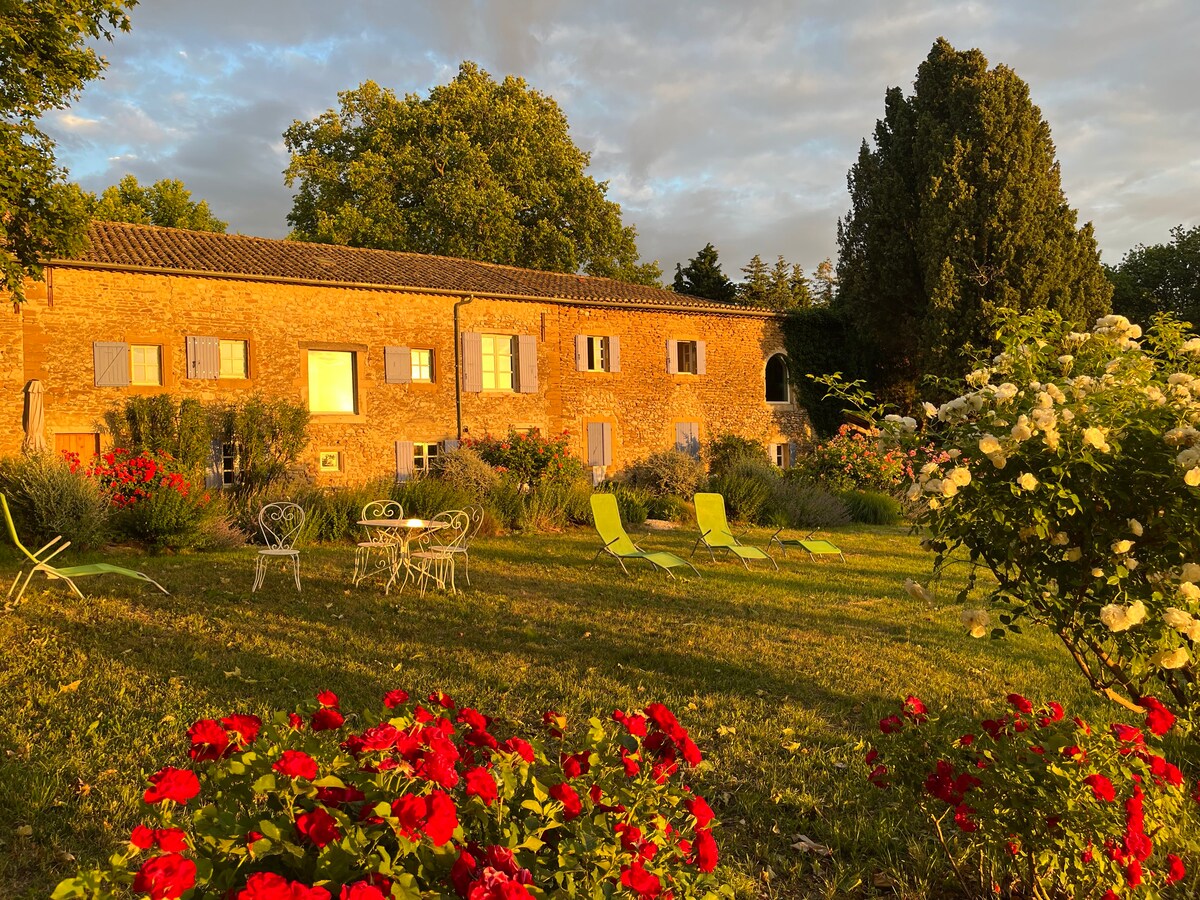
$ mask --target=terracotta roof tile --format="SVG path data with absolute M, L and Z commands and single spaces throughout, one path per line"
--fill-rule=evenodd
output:
M 88 246 L 74 261 L 135 269 L 177 270 L 292 280 L 505 295 L 635 305 L 657 305 L 667 307 L 723 307 L 745 313 L 747 309 L 680 294 L 661 288 L 637 285 L 607 278 L 538 271 L 455 258 L 409 253 L 109 222 L 97 221 L 90 224 Z

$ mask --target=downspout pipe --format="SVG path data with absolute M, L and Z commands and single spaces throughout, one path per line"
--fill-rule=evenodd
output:
M 461 441 L 463 437 L 462 394 L 461 370 L 462 366 L 462 349 L 460 335 L 460 307 L 470 304 L 474 301 L 474 294 L 453 303 L 453 332 L 455 365 L 454 370 L 457 439 Z

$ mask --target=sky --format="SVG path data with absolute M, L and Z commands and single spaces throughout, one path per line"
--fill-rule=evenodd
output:
M 97 192 L 131 172 L 145 185 L 165 177 L 181 180 L 237 233 L 284 238 L 292 195 L 281 175 L 289 159 L 281 135 L 294 120 L 308 120 L 337 105 L 337 93 L 371 79 L 403 96 L 452 80 L 462 60 L 472 59 L 498 79 L 513 73 L 560 103 L 577 145 L 591 153 L 590 176 L 609 182 L 609 198 L 621 204 L 625 223 L 636 226 L 642 259 L 660 261 L 666 278 L 710 241 L 731 278 L 755 253 L 772 262 L 780 254 L 812 271 L 820 260 L 836 254 L 836 222 L 850 206 L 845 178 L 863 139 L 870 136 L 889 86 L 911 90 L 917 67 L 940 35 L 960 49 L 979 47 L 992 65 L 1006 63 L 1026 81 L 1053 133 L 1066 196 L 1083 221 L 1094 221 L 1103 261 L 1114 264 L 1134 245 L 1164 243 L 1173 225 L 1200 225 L 1200 52 L 1200 4 L 1192 0 L 1029 0 L 923 3 L 907 0 L 690 2 L 526 0 L 143 0 L 132 12 L 132 30 L 102 48 L 110 68 L 70 107 L 43 120 L 72 179 Z

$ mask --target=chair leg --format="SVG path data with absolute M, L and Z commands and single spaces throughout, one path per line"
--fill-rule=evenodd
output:
M 257 558 L 254 579 L 251 591 L 253 593 L 259 589 L 264 581 L 266 568 L 266 557 L 261 555 Z
M 24 570 L 19 570 L 13 583 L 10 587 L 5 598 L 11 598 L 13 592 L 21 581 Z
M 292 556 L 295 581 L 297 592 L 301 593 L 300 568 L 300 562 L 299 555 Z
M 471 583 L 469 575 L 469 552 L 464 551 L 463 555 L 464 561 L 464 575 L 466 579 L 466 583 L 471 587 Z

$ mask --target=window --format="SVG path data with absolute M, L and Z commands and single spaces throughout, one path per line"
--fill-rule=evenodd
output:
M 239 446 L 235 443 L 222 443 L 220 450 L 220 485 L 229 486 L 236 484 L 239 465 Z
M 413 349 L 410 351 L 411 357 L 411 381 L 416 382 L 433 382 L 433 354 L 431 349 Z
M 161 356 L 161 345 L 146 345 L 132 344 L 130 348 L 131 374 L 131 385 L 162 385 Z
M 706 342 L 701 340 L 667 340 L 667 372 L 673 374 L 685 374 L 702 375 L 706 374 Z
M 482 389 L 510 391 L 514 390 L 513 347 L 513 337 L 506 335 L 493 335 L 483 334 L 481 338 L 481 361 Z
M 678 344 L 678 372 L 685 373 L 696 374 L 696 342 L 692 341 L 680 341 Z
M 219 344 L 219 379 L 248 379 L 248 342 L 243 340 L 230 340 L 220 339 Z
M 586 339 L 586 359 L 587 371 L 607 371 L 607 341 L 605 337 L 589 336 Z
M 770 446 L 771 460 L 776 466 L 782 469 L 788 467 L 788 445 L 785 443 L 775 443 Z
M 355 353 L 351 351 L 308 350 L 308 373 L 309 408 L 312 413 L 357 414 L 356 364 Z
M 790 401 L 790 391 L 788 371 L 786 359 L 782 354 L 775 354 L 768 359 L 765 370 L 765 398 L 767 402 L 780 403 L 786 403 Z
M 436 468 L 439 447 L 437 443 L 430 443 L 414 442 L 413 447 L 413 473 L 428 474 Z

